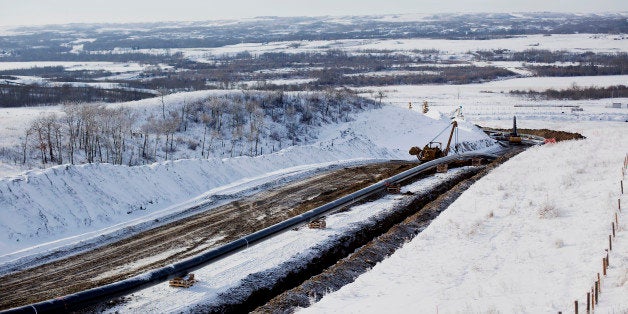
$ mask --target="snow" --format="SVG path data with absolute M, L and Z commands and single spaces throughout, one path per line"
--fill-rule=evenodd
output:
M 604 87 L 619 85 L 628 85 L 628 75 L 611 76 L 553 77 L 528 77 L 507 79 L 476 84 L 456 85 L 408 85 L 360 88 L 361 95 L 377 99 L 377 91 L 383 91 L 387 101 L 398 106 L 407 108 L 409 102 L 413 103 L 414 110 L 420 111 L 422 102 L 427 100 L 430 111 L 437 111 L 443 113 L 449 113 L 461 106 L 463 113 L 469 120 L 481 124 L 485 121 L 496 120 L 512 120 L 513 114 L 519 118 L 531 120 L 598 121 L 625 121 L 628 117 L 628 111 L 625 105 L 620 109 L 605 108 L 615 102 L 628 103 L 628 99 L 622 98 L 591 100 L 538 100 L 510 95 L 509 90 L 532 90 L 541 91 L 552 88 L 557 89 L 568 89 L 575 85 L 582 88 L 591 86 Z M 573 112 L 563 106 L 579 106 L 585 110 L 581 112 Z
M 532 148 L 499 167 L 469 189 L 421 234 L 353 283 L 328 295 L 305 312 L 336 312 L 340 309 L 352 312 L 570 312 L 576 299 L 582 304 L 600 267 L 618 197 L 627 205 L 628 198 L 618 195 L 619 168 L 628 148 L 628 109 L 606 108 L 613 102 L 628 103 L 627 98 L 572 101 L 541 101 L 509 96 L 509 90 L 543 90 L 551 88 L 628 85 L 628 75 L 587 77 L 517 78 L 477 84 L 369 87 L 361 89 L 363 95 L 375 98 L 376 91 L 385 91 L 385 107 L 356 115 L 352 122 L 323 127 L 316 142 L 257 157 L 201 160 L 189 159 L 132 167 L 97 164 L 77 166 L 66 165 L 20 173 L 24 168 L 0 162 L 0 270 L 56 250 L 70 250 L 80 244 L 98 245 L 150 227 L 155 218 L 164 221 L 184 216 L 185 210 L 196 204 L 220 205 L 215 196 L 237 197 L 337 165 L 350 165 L 388 159 L 410 159 L 408 147 L 423 145 L 450 122 L 442 117 L 462 105 L 465 119 L 460 121 L 459 140 L 473 142 L 482 150 L 486 138 L 473 124 L 509 128 L 513 114 L 518 116 L 519 128 L 544 128 L 580 132 L 588 139 Z M 326 230 L 293 230 L 195 272 L 201 282 L 190 289 L 173 292 L 165 283 L 134 293 L 130 302 L 115 307 L 110 311 L 133 312 L 170 312 L 190 310 L 189 306 L 209 302 L 250 274 L 283 271 L 280 266 L 287 261 L 298 261 L 317 244 L 328 242 L 395 204 L 398 196 L 390 196 L 329 217 Z M 508 49 L 512 51 L 538 49 L 605 52 L 626 52 L 626 40 L 614 35 L 573 34 L 545 36 L 536 35 L 481 41 L 420 39 L 316 41 L 234 45 L 216 48 L 179 49 L 189 58 L 201 61 L 225 54 L 279 52 L 317 52 L 334 48 L 356 53 L 369 49 L 389 49 L 408 53 L 412 50 L 437 48 L 455 59 L 473 50 Z M 602 292 L 598 312 L 614 313 L 628 310 L 628 218 L 625 211 L 619 215 L 620 228 L 610 254 L 609 274 L 602 280 Z M 0 109 L 0 147 L 16 145 L 27 124 L 41 112 L 60 112 L 60 107 Z M 73 70 L 103 69 L 129 76 L 144 69 L 143 64 L 99 62 L 0 62 L 0 70 L 60 65 Z M 165 96 L 167 106 L 225 91 L 202 91 Z M 149 112 L 160 105 L 158 98 L 113 105 Z M 479 66 L 500 66 L 529 77 L 519 62 L 473 63 Z M 448 177 L 440 175 L 405 188 L 416 192 Z M 422 101 L 427 100 L 431 109 L 427 117 L 419 112 Z M 580 106 L 584 112 L 571 113 L 560 106 Z M 282 80 L 277 83 L 294 84 L 299 81 Z M 416 105 L 409 111 L 408 101 Z
M 298 166 L 306 166 L 309 170 L 329 166 L 325 163 L 366 162 L 385 159 L 415 159 L 406 152 L 413 145 L 423 146 L 434 137 L 434 129 L 440 130 L 449 126 L 449 119 L 434 120 L 419 113 L 389 105 L 382 108 L 364 112 L 355 116 L 354 121 L 324 127 L 320 132 L 319 140 L 310 145 L 294 146 L 275 153 L 254 157 L 245 157 L 222 159 L 188 159 L 137 167 L 117 166 L 108 164 L 64 165 L 42 170 L 34 170 L 17 175 L 0 178 L 0 246 L 0 262 L 9 262 L 21 257 L 92 238 L 99 233 L 117 233 L 130 225 L 122 223 L 132 220 L 136 225 L 150 220 L 152 214 L 163 210 L 171 214 L 191 206 L 189 200 L 198 197 L 211 195 L 211 190 L 237 181 L 260 176 L 280 170 Z M 469 142 L 479 148 L 485 148 L 492 143 L 481 130 L 471 124 L 460 121 L 459 142 Z M 134 106 L 153 106 L 149 100 L 134 102 Z M 185 97 L 174 95 L 170 97 Z
M 532 148 L 513 158 L 475 184 L 413 240 L 352 283 L 327 296 L 303 312 L 334 312 L 338 309 L 349 309 L 353 312 L 437 312 L 450 313 L 471 312 L 542 313 L 572 310 L 574 299 L 586 304 L 585 296 L 600 268 L 619 194 L 620 169 L 628 146 L 626 123 L 555 123 L 522 121 L 520 125 L 545 127 L 582 132 L 588 139 Z M 604 281 L 598 310 L 601 314 L 628 310 L 628 286 L 626 282 L 626 244 L 627 215 L 620 212 L 620 236 L 610 258 L 613 265 Z
M 76 62 L 54 61 L 30 61 L 28 62 L 0 62 L 0 71 L 1 71 L 36 68 L 37 67 L 51 67 L 62 66 L 67 71 L 79 71 L 83 70 L 87 71 L 92 70 L 102 70 L 121 73 L 124 72 L 134 72 L 143 70 L 149 65 L 144 65 L 134 62 L 125 63 L 107 62 Z
M 579 34 L 554 34 L 550 36 L 538 35 L 525 35 L 506 38 L 483 40 L 455 40 L 422 38 L 416 39 L 354 39 L 299 41 L 283 41 L 263 43 L 243 43 L 213 48 L 136 49 L 136 52 L 160 55 L 181 52 L 187 58 L 200 62 L 225 55 L 235 55 L 245 51 L 255 55 L 280 52 L 289 53 L 322 53 L 331 49 L 337 49 L 353 53 L 371 50 L 389 50 L 407 53 L 417 50 L 437 49 L 442 55 L 438 58 L 447 59 L 451 57 L 468 56 L 468 52 L 501 49 L 507 49 L 513 52 L 534 49 L 540 50 L 565 51 L 579 52 L 590 51 L 598 53 L 610 53 L 625 52 L 628 39 L 621 35 Z M 130 49 L 114 49 L 112 53 L 126 53 Z M 111 53 L 111 51 L 101 51 L 96 53 Z
M 281 265 L 289 261 L 297 264 L 315 250 L 322 245 L 329 245 L 346 233 L 359 229 L 363 222 L 384 212 L 389 211 L 393 204 L 399 203 L 404 196 L 398 195 L 389 195 L 377 201 L 351 207 L 350 210 L 326 216 L 326 229 L 311 229 L 303 227 L 276 236 L 270 241 L 266 241 L 204 267 L 194 272 L 195 278 L 201 280 L 189 289 L 175 291 L 165 282 L 129 295 L 130 301 L 106 310 L 105 313 L 126 312 L 172 312 L 191 311 L 195 305 L 211 304 L 216 301 L 220 294 L 236 286 L 248 275 L 264 272 L 271 274 L 282 274 L 290 270 L 285 268 Z M 426 190 L 452 177 L 465 169 L 456 169 L 444 174 L 440 174 L 412 184 L 403 188 L 402 193 L 410 191 L 415 193 Z

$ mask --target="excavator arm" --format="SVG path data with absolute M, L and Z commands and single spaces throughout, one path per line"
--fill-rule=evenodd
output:
M 457 121 L 453 121 L 452 124 L 451 132 L 450 133 L 447 144 L 443 153 L 443 156 L 447 156 L 450 150 L 450 146 L 454 132 L 457 127 L 458 126 Z

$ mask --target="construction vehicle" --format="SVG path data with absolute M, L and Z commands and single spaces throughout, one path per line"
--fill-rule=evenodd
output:
M 409 151 L 409 154 L 416 155 L 421 162 L 425 162 L 429 161 L 446 156 L 447 156 L 450 150 L 450 145 L 455 131 L 458 125 L 456 120 L 451 123 L 451 131 L 448 140 L 447 144 L 443 151 L 441 142 L 435 142 L 434 140 L 444 132 L 449 126 L 443 130 L 422 149 L 416 146 L 411 148 Z
M 512 132 L 509 134 L 508 141 L 511 144 L 519 144 L 522 142 L 522 138 L 519 135 L 517 131 L 516 118 L 516 116 L 514 116 L 513 119 L 513 125 Z

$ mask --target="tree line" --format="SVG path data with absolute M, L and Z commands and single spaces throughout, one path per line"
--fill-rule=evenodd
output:
M 73 86 L 69 84 L 65 84 L 61 86 L 47 86 L 36 84 L 14 84 L 0 83 L 0 107 L 17 107 L 47 105 L 56 105 L 65 102 L 120 102 L 137 100 L 156 96 L 152 93 L 133 89 L 124 89 L 120 88 L 110 89 L 88 86 Z
M 352 113 L 381 106 L 378 102 L 355 96 L 345 91 L 328 90 L 324 92 L 294 93 L 249 91 L 212 96 L 197 101 L 169 104 L 146 115 L 127 107 L 68 102 L 64 103 L 61 113 L 43 115 L 33 120 L 20 139 L 20 146 L 3 150 L 4 157 L 20 163 L 49 165 L 66 163 L 75 164 L 102 162 L 117 164 L 136 165 L 179 158 L 198 158 L 252 156 L 269 153 L 316 138 L 318 128 L 325 124 L 349 121 Z
M 561 90 L 553 89 L 549 89 L 540 92 L 531 90 L 526 91 L 524 90 L 511 90 L 510 93 L 517 95 L 524 95 L 536 99 L 542 98 L 543 99 L 551 99 L 562 100 L 567 99 L 572 100 L 593 99 L 616 98 L 628 98 L 628 86 L 622 85 L 603 87 L 580 87 L 575 85 L 570 88 Z

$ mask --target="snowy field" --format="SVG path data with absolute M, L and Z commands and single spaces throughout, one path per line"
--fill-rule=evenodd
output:
M 628 38 L 617 35 L 583 34 L 555 34 L 550 36 L 538 35 L 516 36 L 511 38 L 484 40 L 457 40 L 435 39 L 348 39 L 329 41 L 294 41 L 259 43 L 245 43 L 214 48 L 154 49 L 140 49 L 135 52 L 139 52 L 159 55 L 180 52 L 189 59 L 201 62 L 206 61 L 214 57 L 226 55 L 235 55 L 245 51 L 255 55 L 267 53 L 321 53 L 333 49 L 356 53 L 367 50 L 389 50 L 407 53 L 418 50 L 426 50 L 435 49 L 441 52 L 440 58 L 445 59 L 452 57 L 467 56 L 470 51 L 505 49 L 513 51 L 523 51 L 528 49 L 563 50 L 579 52 L 588 51 L 599 53 L 609 53 L 626 51 Z M 112 51 L 114 53 L 125 53 L 129 50 L 121 49 Z M 108 50 L 101 53 L 109 53 Z
M 513 114 L 517 116 L 520 128 L 546 128 L 583 133 L 588 139 L 533 148 L 513 158 L 470 188 L 420 235 L 351 284 L 329 295 L 305 312 L 369 312 L 480 313 L 489 312 L 522 313 L 570 312 L 576 299 L 582 304 L 600 266 L 617 198 L 623 158 L 628 151 L 628 99 L 564 101 L 537 101 L 508 95 L 508 90 L 543 90 L 551 88 L 628 85 L 628 76 L 611 76 L 551 78 L 518 78 L 477 84 L 369 87 L 361 89 L 364 96 L 375 98 L 377 90 L 386 93 L 384 108 L 358 114 L 352 122 L 332 125 L 322 129 L 316 142 L 257 157 L 203 160 L 189 159 L 136 167 L 106 165 L 62 166 L 26 172 L 10 164 L 0 164 L 0 269 L 20 258 L 36 259 L 39 254 L 84 243 L 102 244 L 95 239 L 105 235 L 114 237 L 148 228 L 147 222 L 181 212 L 192 205 L 211 202 L 213 195 L 245 195 L 260 186 L 300 177 L 334 164 L 345 165 L 388 159 L 411 159 L 407 148 L 427 142 L 449 123 L 448 114 L 461 106 L 465 121 L 460 125 L 460 141 L 476 142 L 479 149 L 491 149 L 482 144 L 486 138 L 473 124 L 510 128 Z M 372 214 L 358 208 L 329 218 L 327 231 L 299 229 L 209 266 L 197 273 L 202 282 L 189 290 L 172 292 L 164 283 L 136 293 L 129 302 L 111 310 L 125 312 L 186 311 L 185 299 L 194 304 L 206 303 L 251 273 L 266 271 L 307 252 L 311 245 L 335 235 Z M 348 40 L 317 42 L 282 42 L 263 44 L 245 44 L 209 49 L 181 49 L 187 57 L 202 62 L 222 54 L 280 52 L 321 52 L 332 48 L 358 53 L 366 49 L 389 49 L 399 51 L 438 48 L 448 57 L 463 60 L 469 50 L 509 49 L 514 52 L 530 49 L 612 52 L 628 50 L 624 36 L 578 34 L 574 35 L 528 36 L 486 41 L 410 40 Z M 628 214 L 620 214 L 620 231 L 610 256 L 610 273 L 604 280 L 598 313 L 625 313 L 628 309 Z M 17 145 L 29 122 L 44 112 L 61 112 L 59 107 L 0 109 L 0 146 Z M 137 73 L 143 65 L 75 63 L 55 63 L 74 70 L 108 68 L 123 75 Z M 217 92 L 202 91 L 165 96 L 166 104 L 174 106 Z M 145 115 L 161 106 L 158 98 L 120 104 Z M 395 196 L 372 203 L 380 212 L 395 204 Z M 422 101 L 428 101 L 431 110 L 426 117 L 420 113 Z M 522 64 L 501 62 L 498 66 L 517 70 Z M 623 103 L 623 109 L 608 108 L 613 102 Z M 1 63 L 0 68 L 13 66 L 26 67 L 34 64 L 12 65 Z M 578 106 L 584 110 L 572 112 L 571 106 Z
M 590 290 L 596 273 L 601 271 L 601 262 L 611 230 L 610 226 L 617 204 L 623 159 L 628 151 L 627 123 L 601 122 L 575 122 L 521 121 L 520 126 L 534 128 L 544 127 L 583 133 L 588 139 L 532 148 L 508 161 L 471 187 L 424 231 L 389 258 L 338 291 L 325 296 L 320 302 L 302 312 L 309 313 L 331 313 L 343 308 L 352 313 L 404 312 L 425 313 L 532 313 L 572 312 L 574 299 L 586 306 L 586 292 Z M 602 280 L 602 293 L 597 313 L 625 313 L 628 307 L 628 216 L 625 212 L 619 215 L 620 231 L 610 257 L 609 275 Z M 509 127 L 508 123 L 498 121 L 490 124 L 497 127 Z
M 586 87 L 605 87 L 619 85 L 628 85 L 628 75 L 619 75 L 615 76 L 554 77 L 529 77 L 500 80 L 477 84 L 457 85 L 408 85 L 377 87 L 366 87 L 360 89 L 363 96 L 376 98 L 378 90 L 384 92 L 387 101 L 398 106 L 407 108 L 409 103 L 413 103 L 413 109 L 420 112 L 423 101 L 427 101 L 430 109 L 447 114 L 462 106 L 463 115 L 469 119 L 478 123 L 487 120 L 511 120 L 514 115 L 521 119 L 557 121 L 625 121 L 628 117 L 628 98 L 623 98 L 592 100 L 535 100 L 508 94 L 512 90 L 529 90 L 542 91 L 548 89 L 567 89 L 573 86 Z M 608 108 L 614 103 L 621 103 L 623 108 Z M 572 112 L 571 107 L 579 107 L 584 110 Z

